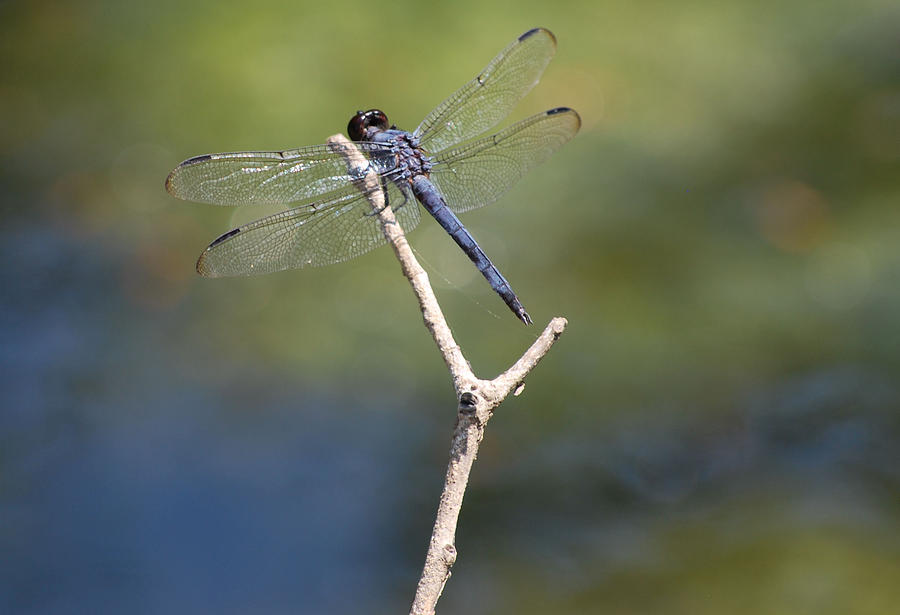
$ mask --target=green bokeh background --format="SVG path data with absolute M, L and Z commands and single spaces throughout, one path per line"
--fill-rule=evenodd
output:
M 322 142 L 361 108 L 378 107 L 408 130 L 519 33 L 540 24 L 556 33 L 560 48 L 539 85 L 513 113 L 511 121 L 554 106 L 573 106 L 584 119 L 579 135 L 496 204 L 463 217 L 539 325 L 526 329 L 509 312 L 438 226 L 427 218 L 409 238 L 425 263 L 458 341 L 479 375 L 492 378 L 516 359 L 553 315 L 566 316 L 570 327 L 518 396 L 502 406 L 489 428 L 461 520 L 458 562 L 438 610 L 443 613 L 890 613 L 900 599 L 900 453 L 900 46 L 900 10 L 890 1 L 792 2 L 328 2 L 6 2 L 0 5 L 0 169 L 3 252 L 3 384 L 10 406 L 0 414 L 0 509 L 11 511 L 0 533 L 0 603 L 13 612 L 202 612 L 211 595 L 230 596 L 215 612 L 404 612 L 412 595 L 440 485 L 455 405 L 448 377 L 389 248 L 341 265 L 244 279 L 200 280 L 192 267 L 202 248 L 232 224 L 232 211 L 177 201 L 163 191 L 164 177 L 179 160 L 204 152 L 286 148 Z M 179 511 L 185 497 L 204 503 L 195 523 L 215 527 L 222 509 L 209 503 L 239 484 L 253 494 L 243 522 L 305 492 L 302 480 L 255 491 L 254 463 L 295 429 L 328 443 L 322 456 L 272 460 L 272 467 L 318 463 L 334 488 L 295 503 L 302 514 L 323 517 L 365 482 L 365 471 L 329 474 L 330 460 L 352 456 L 363 467 L 379 467 L 385 455 L 399 460 L 362 504 L 390 528 L 366 553 L 296 549 L 277 562 L 286 579 L 313 566 L 339 589 L 310 600 L 286 581 L 274 591 L 254 574 L 218 575 L 217 561 L 241 560 L 250 569 L 276 565 L 265 548 L 238 550 L 255 541 L 237 524 L 211 536 L 219 550 L 201 556 Z M 175 510 L 156 530 L 193 554 L 178 583 L 126 563 L 143 560 L 163 569 L 184 556 L 178 547 L 144 560 L 140 536 L 148 500 Z M 186 485 L 176 477 L 213 448 L 232 470 L 206 469 Z M 379 433 L 368 450 L 340 437 L 362 422 Z M 152 498 L 116 488 L 145 482 L 156 471 Z M 109 487 L 95 513 L 83 506 L 99 481 Z M 278 529 L 296 538 L 309 531 L 299 515 Z M 106 461 L 71 476 L 86 450 Z M 64 538 L 66 559 L 54 558 L 59 540 L 45 537 L 50 525 Z M 101 530 L 109 518 L 121 530 L 106 544 Z M 111 482 L 104 468 L 117 463 L 128 469 Z M 154 450 L 137 463 L 131 448 Z M 110 548 L 132 559 L 103 559 Z M 346 522 L 366 528 L 363 514 Z

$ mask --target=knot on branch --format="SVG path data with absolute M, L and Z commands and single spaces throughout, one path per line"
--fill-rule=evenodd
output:
M 459 412 L 466 414 L 472 414 L 476 411 L 478 399 L 472 392 L 465 392 L 460 395 L 459 402 Z

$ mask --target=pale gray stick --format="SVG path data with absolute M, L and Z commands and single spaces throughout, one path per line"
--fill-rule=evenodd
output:
M 430 331 L 449 370 L 458 401 L 458 415 L 450 450 L 450 459 L 423 570 L 410 611 L 410 615 L 432 615 L 456 558 L 455 532 L 465 490 L 485 427 L 494 410 L 513 390 L 517 395 L 524 385 L 524 379 L 546 354 L 565 329 L 568 321 L 560 317 L 553 318 L 543 332 L 519 360 L 503 373 L 492 380 L 481 380 L 476 377 L 455 341 L 430 285 L 427 274 L 417 262 L 391 209 L 385 206 L 384 196 L 376 174 L 364 156 L 342 135 L 334 135 L 326 141 L 332 149 L 345 155 L 352 173 L 360 178 L 357 182 L 380 219 L 383 231 L 418 299 L 426 327 Z M 405 205 L 416 207 L 415 202 Z

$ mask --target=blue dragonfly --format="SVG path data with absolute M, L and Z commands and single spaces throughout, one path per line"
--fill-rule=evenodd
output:
M 378 184 L 404 231 L 409 232 L 420 222 L 419 202 L 458 244 L 516 316 L 527 325 L 533 322 L 508 282 L 455 215 L 495 202 L 517 180 L 577 134 L 582 120 L 571 108 L 559 107 L 534 115 L 490 136 L 478 137 L 501 121 L 536 84 L 556 50 L 556 39 L 550 31 L 537 27 L 522 34 L 498 54 L 479 75 L 437 106 L 412 133 L 396 129 L 381 110 L 358 111 L 349 121 L 348 134 L 379 179 Z M 263 151 L 210 154 L 186 159 L 171 172 L 166 181 L 167 192 L 181 199 L 218 205 L 284 205 L 286 209 L 229 231 L 212 242 L 201 255 L 195 268 L 202 276 L 213 277 L 260 274 L 301 267 L 327 265 L 354 258 L 386 242 L 355 169 L 349 168 L 345 155 L 326 144 L 283 151 Z

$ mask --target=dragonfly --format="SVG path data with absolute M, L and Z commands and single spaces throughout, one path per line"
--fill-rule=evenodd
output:
M 345 155 L 326 144 L 281 151 L 257 151 L 210 154 L 189 158 L 178 165 L 166 179 L 167 192 L 180 199 L 217 205 L 279 205 L 287 209 L 230 230 L 213 241 L 199 257 L 195 269 L 205 277 L 252 275 L 347 261 L 387 242 L 365 190 L 380 190 L 405 233 L 419 225 L 421 204 L 461 248 L 508 307 L 525 325 L 533 322 L 510 285 L 456 215 L 495 202 L 506 190 L 578 133 L 582 119 L 569 107 L 558 107 L 539 113 L 488 136 L 481 136 L 505 118 L 515 105 L 536 85 L 556 50 L 556 37 L 547 29 L 534 27 L 512 41 L 480 73 L 433 109 L 412 133 L 400 130 L 378 109 L 357 112 L 348 123 L 348 135 L 378 179 L 375 188 L 361 188 L 358 168 L 349 168 Z

